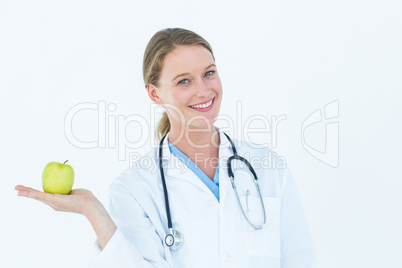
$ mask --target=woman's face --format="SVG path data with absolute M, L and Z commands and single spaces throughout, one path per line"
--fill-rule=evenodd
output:
M 192 45 L 190 46 L 180 46 L 165 56 L 158 86 L 156 90 L 159 99 L 159 103 L 165 106 L 172 128 L 180 128 L 184 127 L 201 128 L 205 129 L 208 126 L 212 126 L 218 116 L 222 97 L 222 86 L 212 54 L 205 48 L 199 45 Z

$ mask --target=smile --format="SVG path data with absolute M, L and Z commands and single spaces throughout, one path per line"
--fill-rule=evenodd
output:
M 194 109 L 205 109 L 211 106 L 214 100 L 214 98 L 206 102 L 195 105 L 188 106 Z

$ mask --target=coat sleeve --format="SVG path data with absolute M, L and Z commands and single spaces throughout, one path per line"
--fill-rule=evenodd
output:
M 306 219 L 304 213 L 300 197 L 293 177 L 289 169 L 284 169 L 282 176 L 282 197 L 281 220 L 280 227 L 282 268 L 289 268 L 293 267 L 304 268 L 315 268 L 316 264 L 313 245 Z
M 159 267 L 170 267 L 164 258 L 164 252 L 163 243 L 157 234 L 152 223 L 133 195 L 128 190 L 126 187 L 118 182 L 113 182 L 110 187 L 110 201 L 109 208 L 111 216 L 117 226 L 116 231 L 102 251 L 96 240 L 94 253 L 90 262 L 90 267 L 97 268 L 109 268 L 119 267 L 123 268 L 128 267 L 132 268 Z

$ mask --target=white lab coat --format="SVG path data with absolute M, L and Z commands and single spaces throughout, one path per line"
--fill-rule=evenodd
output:
M 158 147 L 152 150 L 132 167 L 124 171 L 110 186 L 110 213 L 118 228 L 102 252 L 98 243 L 90 267 L 201 267 L 205 268 L 224 267 L 254 267 L 310 268 L 315 266 L 315 261 L 312 242 L 295 183 L 289 170 L 285 169 L 264 167 L 258 161 L 274 151 L 264 147 L 255 148 L 244 141 L 233 140 L 239 155 L 249 159 L 259 177 L 259 183 L 266 210 L 266 223 L 263 229 L 255 230 L 246 223 L 227 174 L 227 159 L 233 154 L 226 136 L 220 131 L 219 166 L 219 180 L 220 202 L 199 178 L 191 170 L 187 168 L 170 152 L 165 137 L 163 149 L 163 160 L 173 225 L 173 229 L 182 233 L 184 240 L 183 247 L 176 251 L 172 251 L 163 243 L 168 229 L 163 190 L 158 165 Z M 243 207 L 253 222 L 261 223 L 263 219 L 259 196 L 246 168 L 236 170 L 235 179 Z M 248 200 L 246 205 L 246 190 L 249 190 Z

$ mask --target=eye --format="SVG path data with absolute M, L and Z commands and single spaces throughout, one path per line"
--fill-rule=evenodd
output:
M 179 80 L 178 84 L 186 84 L 190 81 L 188 79 L 184 79 L 180 81 Z
M 210 71 L 206 72 L 204 76 L 209 76 L 215 73 L 215 71 Z

